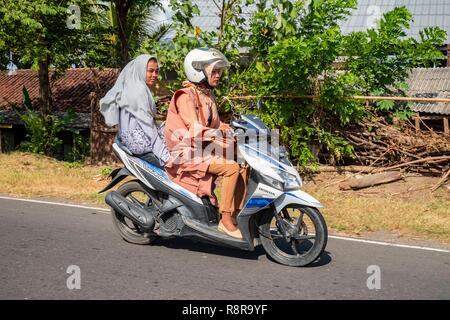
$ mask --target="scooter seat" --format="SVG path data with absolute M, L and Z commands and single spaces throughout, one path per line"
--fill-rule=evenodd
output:
M 118 136 L 116 136 L 114 143 L 121 149 L 126 153 L 131 156 L 134 156 L 132 152 L 122 143 Z
M 121 141 L 118 137 L 116 137 L 114 142 L 118 145 L 117 146 L 130 156 L 136 157 L 141 159 L 152 164 L 160 169 L 164 170 L 164 168 L 160 163 L 156 156 L 155 156 L 153 152 L 151 152 L 143 154 L 135 154 L 130 151 Z
M 164 170 L 164 169 L 163 165 L 162 167 L 158 159 L 154 154 L 153 152 L 149 152 L 141 155 L 133 155 L 143 160 L 148 162 L 157 167 L 160 169 Z

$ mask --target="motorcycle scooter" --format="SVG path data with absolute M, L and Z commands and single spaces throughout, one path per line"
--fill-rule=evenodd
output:
M 116 139 L 112 150 L 125 166 L 115 170 L 110 174 L 112 181 L 98 193 L 106 192 L 127 177 L 136 178 L 123 184 L 117 190 L 108 192 L 104 201 L 111 207 L 113 223 L 121 237 L 128 242 L 136 244 L 150 244 L 159 238 L 172 238 L 177 237 L 188 238 L 218 245 L 254 251 L 256 246 L 261 245 L 269 257 L 279 263 L 289 266 L 305 266 L 317 260 L 321 255 L 326 247 L 328 235 L 326 223 L 319 210 L 323 205 L 312 196 L 301 190 L 302 181 L 297 171 L 289 160 L 285 150 L 282 146 L 275 147 L 268 143 L 269 148 L 258 148 L 258 142 L 250 141 L 248 132 L 256 133 L 258 140 L 268 139 L 270 130 L 259 118 L 252 115 L 242 115 L 239 119 L 232 121 L 231 126 L 234 130 L 238 142 L 237 146 L 240 162 L 250 167 L 249 180 L 243 208 L 236 217 L 238 227 L 243 237 L 242 239 L 232 237 L 218 230 L 219 214 L 218 210 L 210 201 L 208 197 L 199 197 L 170 180 L 163 167 L 146 161 L 133 154 Z

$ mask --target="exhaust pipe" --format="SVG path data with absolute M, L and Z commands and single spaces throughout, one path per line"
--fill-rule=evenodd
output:
M 105 202 L 110 206 L 117 212 L 128 218 L 135 223 L 145 229 L 153 229 L 155 223 L 155 219 L 151 213 L 145 210 L 131 202 L 124 197 L 116 191 L 110 191 L 105 198 Z

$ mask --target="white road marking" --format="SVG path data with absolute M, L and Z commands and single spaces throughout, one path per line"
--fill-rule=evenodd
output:
M 110 209 L 107 209 L 98 207 L 94 207 L 78 205 L 73 204 L 61 203 L 46 201 L 37 200 L 31 199 L 15 198 L 11 197 L 0 196 L 0 199 L 10 200 L 14 200 L 28 202 L 46 204 L 64 206 L 78 208 L 89 209 L 93 210 L 104 211 L 110 213 Z
M 419 249 L 433 251 L 441 252 L 450 253 L 450 250 L 440 249 L 427 247 L 419 246 L 406 245 L 402 244 L 390 243 L 378 241 L 369 240 L 361 239 L 346 237 L 329 235 L 328 237 L 331 238 L 343 240 L 359 242 L 373 244 L 388 246 L 400 247 L 404 248 Z
M 450 253 L 450 250 L 449 250 L 419 246 L 415 246 L 378 241 L 362 239 L 352 238 L 348 237 L 328 235 L 329 239 L 330 238 L 342 240 L 358 242 L 365 243 L 380 245 L 398 247 L 405 248 L 426 250 L 439 252 Z M 37 200 L 29 199 L 16 198 L 10 197 L 0 196 L 0 199 L 21 201 L 37 203 L 64 206 L 78 208 L 89 209 L 93 210 L 102 211 L 105 213 L 110 214 L 110 209 L 108 209 L 97 207 L 93 207 L 78 205 L 71 204 Z

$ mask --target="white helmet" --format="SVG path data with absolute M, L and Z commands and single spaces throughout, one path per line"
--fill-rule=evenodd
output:
M 230 64 L 226 57 L 218 50 L 213 48 L 197 48 L 190 51 L 186 56 L 184 62 L 184 69 L 187 79 L 191 82 L 196 83 L 200 83 L 207 80 L 207 75 L 205 69 L 205 67 L 215 62 L 222 62 L 215 66 L 221 68 L 228 68 Z

